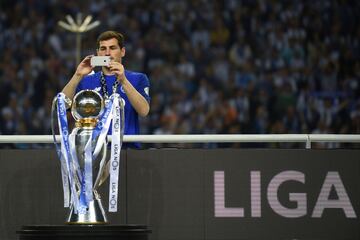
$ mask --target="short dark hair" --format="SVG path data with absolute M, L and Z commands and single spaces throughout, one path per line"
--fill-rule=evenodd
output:
M 114 31 L 105 31 L 98 36 L 96 45 L 98 50 L 100 46 L 100 41 L 108 40 L 114 38 L 118 40 L 118 45 L 119 43 L 120 48 L 123 48 L 124 44 L 124 37 L 121 33 Z

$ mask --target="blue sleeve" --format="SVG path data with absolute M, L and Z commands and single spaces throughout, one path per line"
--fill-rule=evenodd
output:
M 75 94 L 82 90 L 82 79 L 77 86 L 75 92 Z
M 148 78 L 146 74 L 141 74 L 140 80 L 138 86 L 137 90 L 150 104 L 150 83 Z
M 87 89 L 92 89 L 96 87 L 91 85 L 94 84 L 94 80 L 95 74 L 90 74 L 92 75 L 87 75 L 82 78 L 76 88 L 75 93 L 75 94 L 82 90 Z

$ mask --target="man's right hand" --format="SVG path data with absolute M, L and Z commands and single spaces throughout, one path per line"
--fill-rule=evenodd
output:
M 90 73 L 93 69 L 93 68 L 90 63 L 90 59 L 95 55 L 91 55 L 87 56 L 81 61 L 76 70 L 76 72 L 75 74 L 82 76 L 84 76 Z
M 68 98 L 72 99 L 75 93 L 77 85 L 78 85 L 81 80 L 84 76 L 89 74 L 93 69 L 93 68 L 90 63 L 90 60 L 93 55 L 88 55 L 90 56 L 86 56 L 80 63 L 77 68 L 75 73 L 70 80 L 63 89 L 62 91 Z

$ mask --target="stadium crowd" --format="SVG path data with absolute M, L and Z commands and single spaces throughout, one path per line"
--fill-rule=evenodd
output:
M 59 27 L 57 21 L 65 19 L 66 14 L 74 16 L 81 11 L 83 17 L 90 14 L 102 24 L 97 28 L 82 35 L 82 56 L 95 53 L 94 41 L 100 32 L 111 29 L 124 33 L 127 53 L 123 61 L 126 69 L 147 73 L 151 84 L 151 109 L 148 117 L 141 119 L 142 134 L 267 134 L 320 133 L 360 134 L 360 29 L 358 23 L 360 12 L 360 2 L 353 0 L 297 0 L 293 1 L 235 0 L 218 1 L 212 0 L 157 0 L 153 1 L 139 0 L 106 1 L 102 0 L 79 1 L 41 0 L 2 0 L 0 11 L 0 134 L 51 134 L 50 113 L 52 99 L 64 86 L 75 70 L 75 35 Z M 236 144 L 150 145 L 155 147 L 164 146 L 187 147 L 303 147 L 303 144 L 286 143 L 280 144 Z M 354 144 L 324 144 L 315 144 L 314 147 L 348 147 L 359 146 Z M 17 144 L 0 146 L 22 148 L 42 146 Z

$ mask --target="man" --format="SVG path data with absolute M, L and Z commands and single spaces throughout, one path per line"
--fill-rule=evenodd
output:
M 122 64 L 122 59 L 125 55 L 124 38 L 122 34 L 114 31 L 107 31 L 100 34 L 97 40 L 97 56 L 109 56 L 111 61 L 108 66 L 102 67 L 102 70 L 94 74 L 88 75 L 92 72 L 94 67 L 90 66 L 90 60 L 92 55 L 84 58 L 77 68 L 75 73 L 62 91 L 66 96 L 72 99 L 77 92 L 86 89 L 92 89 L 100 92 L 103 97 L 108 98 L 115 90 L 124 99 L 125 103 L 124 109 L 125 111 L 125 129 L 124 134 L 128 135 L 139 134 L 139 124 L 138 115 L 144 117 L 149 113 L 150 107 L 149 87 L 150 85 L 146 74 L 125 70 Z M 134 144 L 133 147 L 139 147 L 139 144 Z

